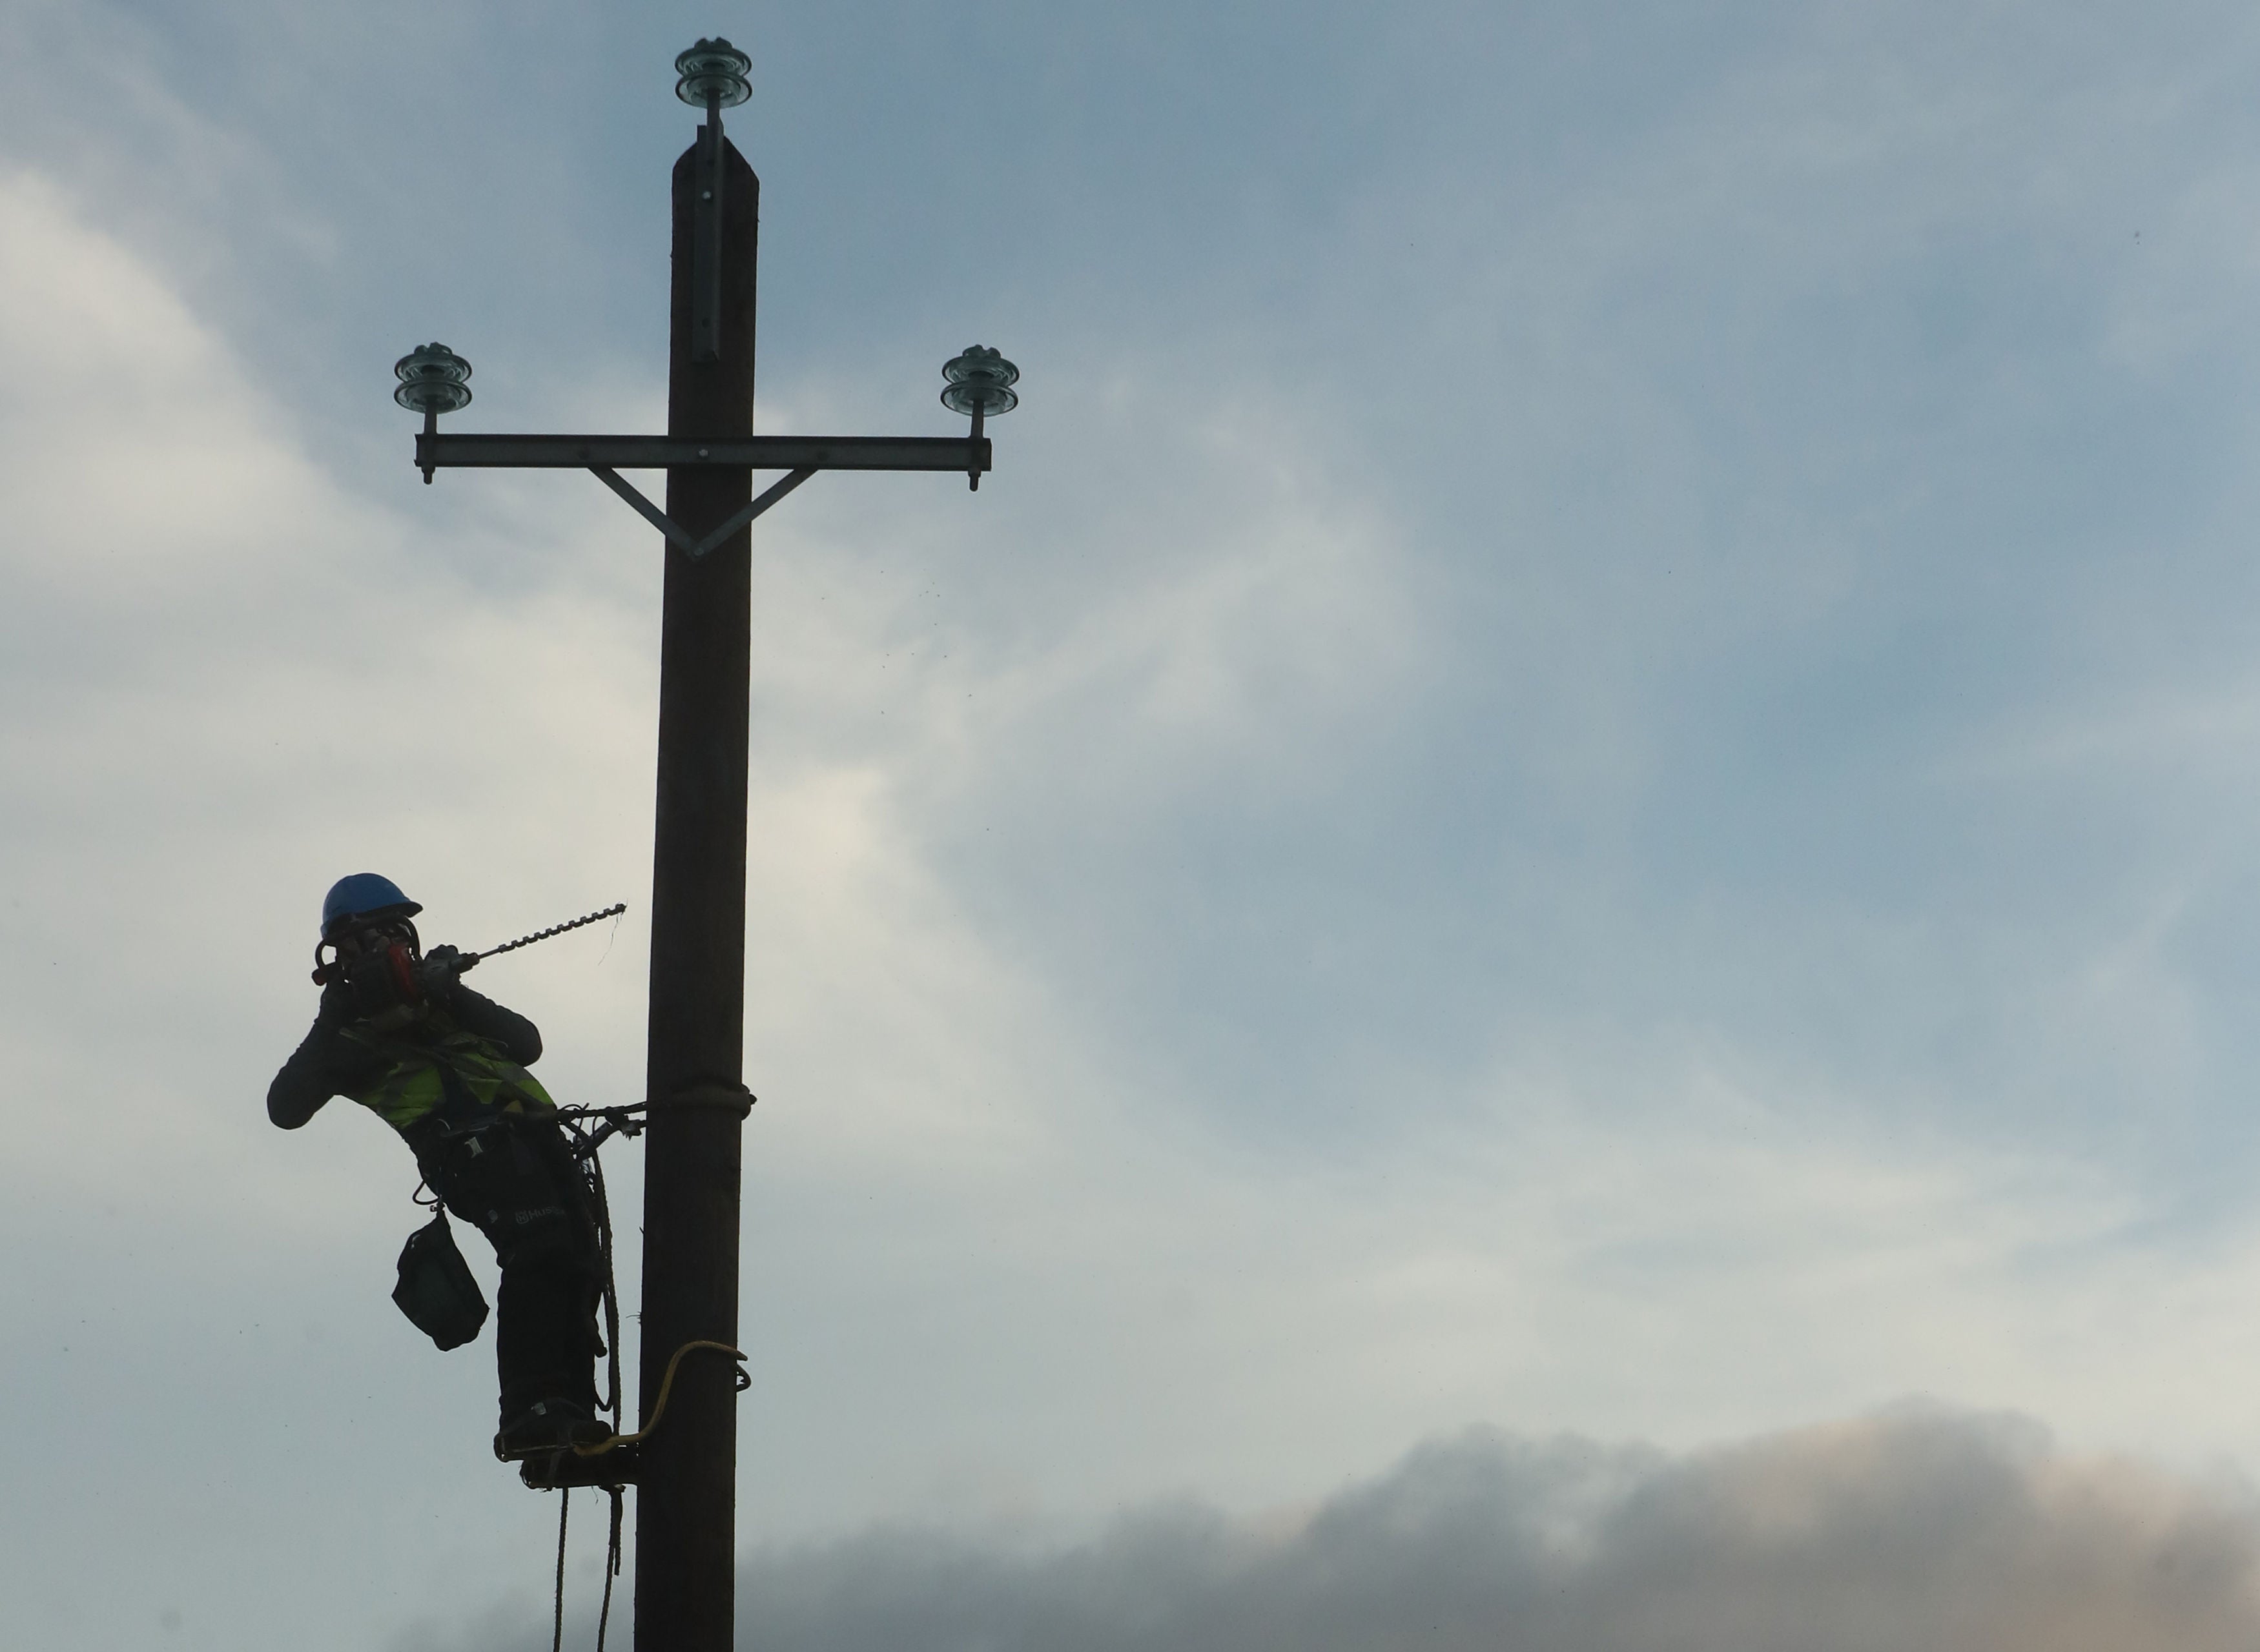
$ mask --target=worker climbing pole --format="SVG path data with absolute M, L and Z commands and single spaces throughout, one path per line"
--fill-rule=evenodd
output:
M 616 1431 L 598 1420 L 591 1362 L 605 1346 L 595 1317 L 605 1298 L 604 1222 L 587 1196 L 587 1182 L 560 1128 L 558 1109 L 527 1069 L 541 1056 L 541 1038 L 533 1022 L 463 985 L 461 976 L 482 959 L 541 937 L 472 955 L 445 946 L 424 952 L 414 919 L 424 908 L 385 876 L 361 872 L 339 880 L 325 897 L 312 975 L 323 990 L 315 1023 L 269 1085 L 268 1114 L 282 1128 L 299 1128 L 334 1096 L 346 1096 L 379 1114 L 411 1148 L 434 1204 L 480 1229 L 494 1246 L 502 1273 L 496 1341 L 499 1390 L 496 1456 L 514 1461 L 598 1443 Z M 474 1337 L 487 1312 L 450 1237 L 444 1210 L 404 1249 L 396 1302 L 444 1348 Z M 597 913 L 547 934 L 595 921 Z
M 975 487 L 992 462 L 985 421 L 1015 407 L 1018 369 L 995 348 L 973 346 L 945 363 L 942 404 L 970 420 L 970 435 L 948 438 L 754 436 L 753 425 L 758 178 L 723 132 L 723 112 L 748 97 L 750 60 L 725 39 L 703 39 L 676 58 L 677 97 L 703 113 L 693 144 L 674 166 L 669 426 L 665 436 L 440 433 L 437 419 L 471 403 L 469 361 L 435 341 L 397 362 L 395 400 L 424 418 L 414 461 L 427 484 L 440 468 L 494 467 L 586 469 L 661 532 L 665 547 L 646 1096 L 633 1105 L 564 1110 L 553 1117 L 582 1173 L 574 1191 L 606 1233 L 596 1149 L 610 1134 L 643 1133 L 646 1148 L 637 1429 L 597 1430 L 573 1419 L 542 1430 L 543 1448 L 520 1455 L 526 1484 L 568 1494 L 577 1484 L 613 1490 L 616 1548 L 620 1487 L 636 1488 L 635 1644 L 640 1652 L 729 1652 L 733 1613 L 736 1396 L 746 1386 L 738 1334 L 740 1138 L 753 1100 L 742 1080 L 750 640 L 750 523 L 821 470 L 962 472 Z M 663 509 L 619 475 L 621 468 L 667 470 Z M 786 473 L 755 495 L 755 469 Z M 609 1238 L 599 1237 L 600 1274 L 609 1278 Z

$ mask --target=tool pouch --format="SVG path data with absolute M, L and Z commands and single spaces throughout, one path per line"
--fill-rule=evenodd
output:
M 413 1325 L 431 1337 L 440 1350 L 451 1349 L 474 1341 L 488 1317 L 489 1307 L 470 1269 L 456 1247 L 444 1210 L 408 1238 L 397 1261 L 398 1281 L 391 1298 Z

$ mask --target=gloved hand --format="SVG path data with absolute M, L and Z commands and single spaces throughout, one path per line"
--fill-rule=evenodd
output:
M 426 953 L 417 968 L 416 977 L 425 996 L 443 1000 L 451 995 L 461 975 L 477 962 L 476 954 L 467 959 L 454 945 L 440 945 Z

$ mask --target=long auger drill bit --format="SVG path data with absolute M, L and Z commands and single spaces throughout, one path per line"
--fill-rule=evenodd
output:
M 517 940 L 505 940 L 498 947 L 490 947 L 484 951 L 463 951 L 425 958 L 425 967 L 434 967 L 450 974 L 462 974 L 482 958 L 491 958 L 506 951 L 517 951 L 521 947 L 529 947 L 538 940 L 549 940 L 549 935 L 561 935 L 569 929 L 577 929 L 608 918 L 618 918 L 628 909 L 628 902 L 616 902 L 597 913 L 590 913 L 587 918 L 576 918 L 568 925 L 553 925 L 547 929 L 538 929 L 529 935 L 519 935 Z
M 458 971 L 467 970 L 482 960 L 512 951 L 625 912 L 626 902 L 618 904 L 556 926 L 536 932 L 479 953 L 461 955 L 456 965 Z

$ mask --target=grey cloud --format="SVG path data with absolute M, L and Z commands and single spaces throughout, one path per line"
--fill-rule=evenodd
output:
M 828 1543 L 759 1551 L 740 1571 L 739 1640 L 769 1652 L 1359 1652 L 1370 1648 L 1529 1648 L 1533 1652 L 1850 1652 L 1921 1647 L 1927 1652 L 2191 1652 L 2251 1646 L 2260 1635 L 2260 1512 L 2240 1487 L 2205 1484 L 2127 1460 L 2077 1457 L 2020 1420 L 1911 1408 L 1681 1456 L 1571 1439 L 1532 1443 L 1484 1431 L 1430 1445 L 1293 1523 L 1238 1522 L 1201 1506 L 1160 1507 L 1124 1520 L 1087 1545 L 1040 1552 L 928 1530 L 881 1529 Z

